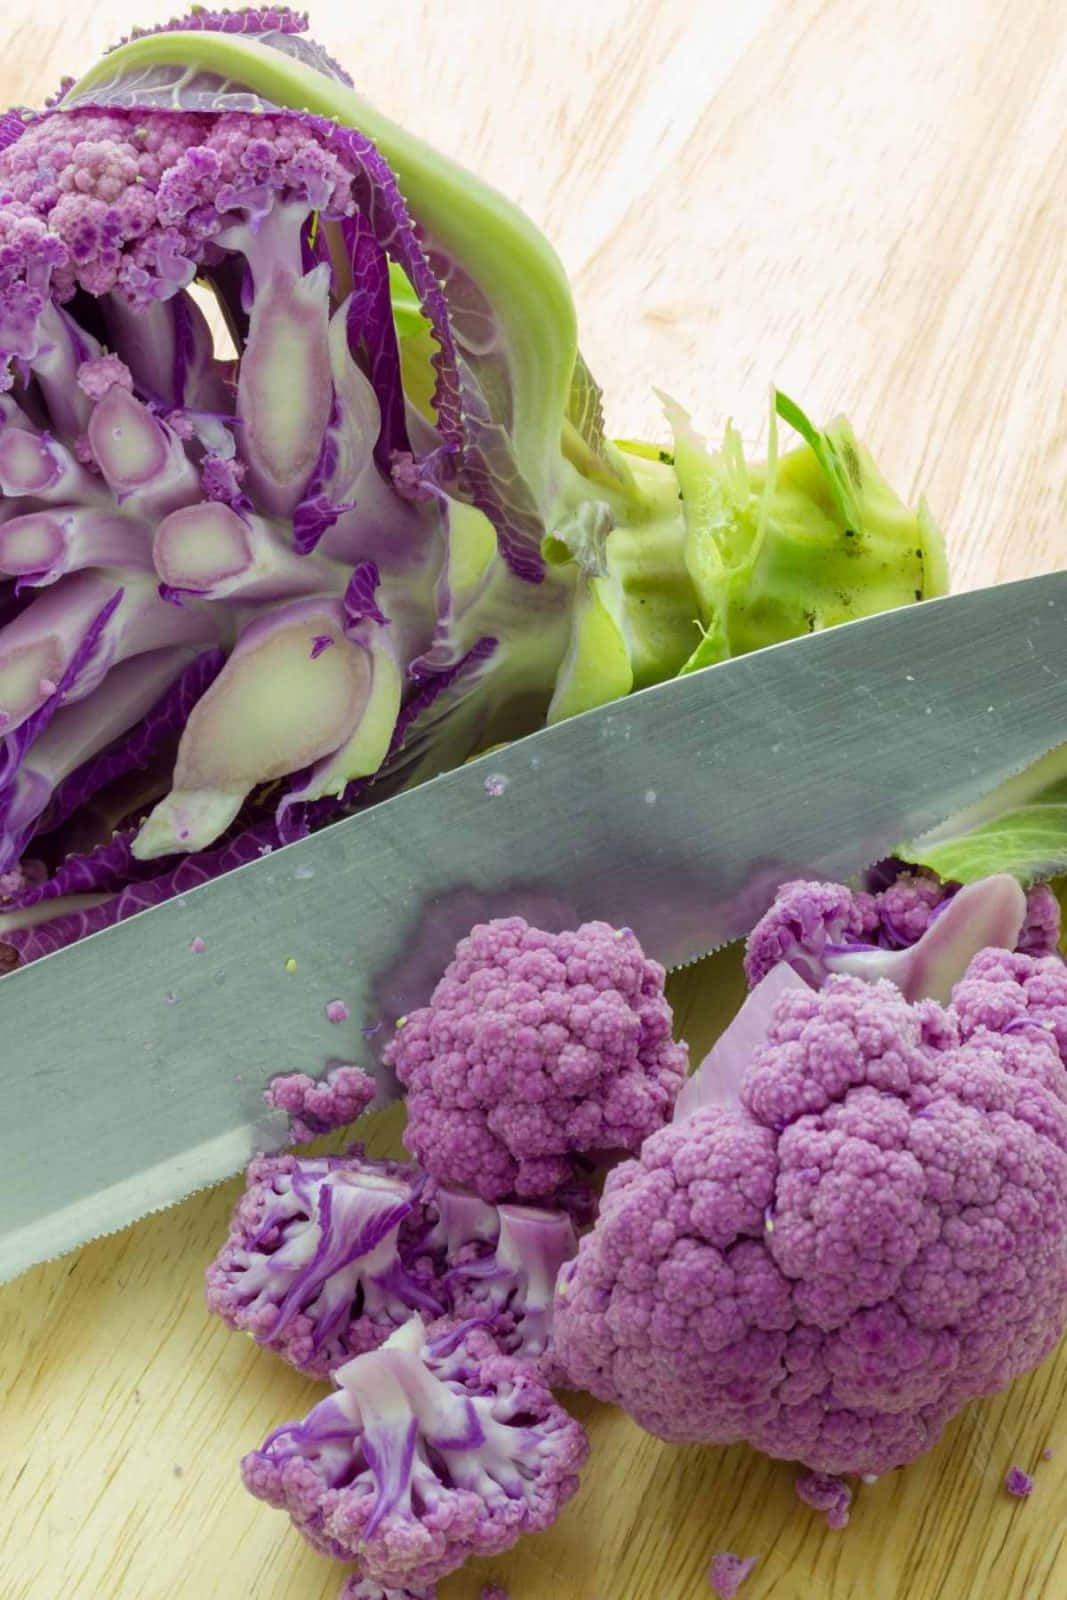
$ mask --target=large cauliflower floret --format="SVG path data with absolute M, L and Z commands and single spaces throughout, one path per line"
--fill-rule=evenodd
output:
M 959 1408 L 1038 1364 L 1058 1341 L 1067 1317 L 1067 1077 L 1060 1052 L 1067 1041 L 1067 968 L 1058 960 L 988 950 L 972 961 L 948 1008 L 927 999 L 912 1005 L 891 983 L 832 975 L 819 992 L 778 988 L 764 1045 L 756 1048 L 735 1104 L 705 1104 L 648 1139 L 639 1156 L 609 1174 L 598 1223 L 560 1275 L 555 1322 L 556 1353 L 571 1382 L 622 1406 L 650 1431 L 671 1441 L 748 1442 L 774 1456 L 797 1459 L 822 1472 L 879 1474 L 923 1453 Z
M 664 993 L 664 968 L 645 957 L 634 934 L 597 921 L 558 935 L 542 931 L 515 917 L 479 925 L 459 945 L 429 1004 L 405 1018 L 385 1054 L 408 1091 L 405 1145 L 437 1181 L 468 1186 L 486 1200 L 550 1195 L 573 1176 L 575 1155 L 639 1149 L 642 1140 L 665 1123 L 686 1073 L 687 1049 L 672 1039 L 672 1014 Z

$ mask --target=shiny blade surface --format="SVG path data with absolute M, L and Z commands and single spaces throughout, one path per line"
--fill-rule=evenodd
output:
M 556 930 L 593 917 L 633 927 L 650 953 L 672 968 L 745 933 L 788 876 L 846 877 L 975 799 L 1067 737 L 1067 572 L 886 613 L 716 666 L 559 725 L 338 824 L 0 980 L 0 1167 L 6 1178 L 0 1226 L 0 1280 L 235 1172 L 255 1149 L 285 1143 L 285 1121 L 263 1107 L 262 1086 L 280 1071 L 323 1072 L 331 1059 L 372 1064 L 398 1016 L 426 1000 L 458 937 L 486 916 L 518 913 Z M 338 1026 L 325 1020 L 332 999 L 344 1000 L 350 1017 Z

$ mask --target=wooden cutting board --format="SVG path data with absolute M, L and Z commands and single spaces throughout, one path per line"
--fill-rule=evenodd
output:
M 613 432 L 663 438 L 653 383 L 681 399 L 711 435 L 732 415 L 748 439 L 760 440 L 772 379 L 820 418 L 844 409 L 902 493 L 925 492 L 946 531 L 958 589 L 1060 565 L 1065 523 L 1064 293 L 1067 286 L 1067 9 L 1061 0 L 633 0 L 405 0 L 344 6 L 321 0 L 315 32 L 382 108 L 516 197 L 557 244 L 575 284 L 586 357 L 605 388 Z M 0 1291 L 0 1600 L 328 1600 L 341 1577 L 302 1546 L 283 1518 L 243 1494 L 236 1461 L 275 1424 L 301 1413 L 320 1391 L 205 1315 L 200 1285 L 239 1187 L 235 1181 L 33 1272 Z M 793 1469 L 742 1449 L 667 1448 L 599 1404 L 580 1403 L 594 1446 L 581 1492 L 554 1529 L 441 1584 L 440 1600 L 473 1600 L 491 1575 L 518 1600 L 700 1600 L 710 1557 L 722 1547 L 761 1558 L 743 1600 L 1034 1600 L 1066 1594 L 1067 1352 L 996 1401 L 971 1407 L 926 1460 L 861 1491 L 848 1530 L 834 1533 L 793 1498 Z M 165 19 L 170 3 L 1 3 L 0 101 L 35 103 L 134 24 Z M 720 958 L 674 986 L 681 1025 L 699 1050 L 737 988 L 736 964 Z M 1001 1481 L 1012 1462 L 1037 1471 L 1030 1501 L 1008 1499 Z M 48 1183 L 48 1129 L 42 1129 L 40 1183 Z M 376 1129 L 375 1149 L 391 1147 L 396 1126 Z

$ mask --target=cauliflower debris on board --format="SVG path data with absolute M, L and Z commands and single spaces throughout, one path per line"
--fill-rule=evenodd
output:
M 1034 1486 L 1033 1477 L 1016 1464 L 1009 1469 L 1005 1479 L 1005 1488 L 1010 1495 L 1019 1498 L 1026 1498 L 1031 1494 Z
M 526 1533 L 549 1526 L 575 1490 L 589 1448 L 583 1428 L 564 1411 L 529 1364 L 503 1355 L 485 1329 L 446 1322 L 427 1327 L 416 1316 L 379 1349 L 360 1356 L 333 1373 L 336 1392 L 315 1406 L 303 1421 L 283 1425 L 241 1463 L 245 1485 L 252 1494 L 287 1512 L 315 1549 L 342 1560 L 356 1560 L 367 1577 L 400 1589 L 430 1585 L 474 1555 L 498 1555 Z
M 687 1048 L 672 1039 L 672 1014 L 664 993 L 665 969 L 645 957 L 633 932 L 596 921 L 559 935 L 540 931 L 517 916 L 478 926 L 459 945 L 429 1004 L 406 1017 L 384 1054 L 408 1092 L 405 1144 L 430 1174 L 441 1181 L 469 1186 L 487 1200 L 549 1196 L 574 1176 L 576 1155 L 638 1150 L 643 1139 L 666 1121 L 687 1071 Z
M 750 1442 L 770 1455 L 798 1460 L 822 1473 L 880 1474 L 928 1450 L 955 1411 L 1040 1363 L 1059 1340 L 1067 1313 L 1067 972 L 1062 960 L 989 949 L 973 959 L 947 1007 L 928 1000 L 911 1005 L 892 984 L 830 975 L 819 992 L 791 988 L 779 993 L 734 1105 L 706 1105 L 647 1139 L 638 1157 L 608 1174 L 598 1221 L 557 1281 L 555 1351 L 572 1384 L 620 1405 L 652 1433 L 673 1441 Z
M 394 1586 L 385 1586 L 363 1575 L 356 1573 L 347 1579 L 340 1592 L 338 1600 L 436 1600 L 437 1594 L 436 1585 L 398 1588 Z
M 752 1572 L 759 1560 L 758 1556 L 744 1559 L 731 1552 L 723 1551 L 717 1553 L 712 1559 L 708 1572 L 708 1580 L 713 1592 L 723 1600 L 733 1600 L 741 1586 Z
M 911 999 L 931 997 L 947 1001 L 953 980 L 980 949 L 1001 944 L 1037 956 L 1055 954 L 1060 934 L 1059 902 L 1046 884 L 1038 885 L 1025 894 L 1010 875 L 998 875 L 967 886 L 943 883 L 934 873 L 893 863 L 872 875 L 873 891 L 855 891 L 842 884 L 794 880 L 781 886 L 772 905 L 746 939 L 745 973 L 753 987 L 780 963 L 786 963 L 816 989 L 832 973 L 890 979 Z
M 852 1494 L 851 1489 L 840 1478 L 820 1472 L 813 1472 L 797 1480 L 794 1486 L 797 1497 L 805 1504 L 817 1511 L 825 1513 L 827 1524 L 831 1529 L 839 1530 L 848 1525 Z

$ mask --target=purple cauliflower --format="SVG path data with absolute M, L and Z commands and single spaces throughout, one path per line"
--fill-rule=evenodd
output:
M 250 1334 L 301 1371 L 317 1376 L 382 1343 L 417 1310 L 436 1318 L 445 1309 L 432 1284 L 411 1269 L 410 1260 L 430 1224 L 423 1199 L 424 1178 L 415 1169 L 393 1161 L 370 1160 L 356 1144 L 339 1157 L 258 1156 L 249 1164 L 246 1188 L 232 1216 L 228 1239 L 206 1273 L 206 1304 L 231 1327 Z
M 378 1349 L 357 1357 L 334 1372 L 335 1392 L 315 1406 L 303 1421 L 283 1424 L 241 1462 L 245 1485 L 253 1495 L 285 1511 L 317 1551 L 358 1564 L 366 1577 L 390 1589 L 420 1590 L 459 1567 L 470 1556 L 494 1556 L 511 1547 L 524 1533 L 548 1527 L 575 1490 L 588 1447 L 584 1429 L 561 1408 L 530 1365 L 499 1353 L 489 1334 L 476 1326 L 442 1323 L 428 1327 L 416 1316 Z
M 274 1078 L 263 1093 L 269 1105 L 287 1114 L 290 1120 L 290 1141 L 297 1144 L 310 1142 L 325 1134 L 354 1122 L 369 1108 L 377 1092 L 377 1086 L 373 1078 L 362 1069 L 351 1064 L 341 1063 L 331 1068 L 322 1080 L 303 1073 L 291 1073 Z
M 771 907 L 746 939 L 745 972 L 752 987 L 777 964 L 785 963 L 816 988 L 832 973 L 891 979 L 911 1000 L 927 997 L 947 1001 L 952 983 L 971 956 L 986 947 L 999 946 L 1038 956 L 1054 954 L 1059 936 L 1059 905 L 1045 884 L 1025 894 L 1012 877 L 1000 874 L 969 885 L 944 884 L 931 872 L 903 870 L 875 892 L 853 891 L 843 884 L 795 881 L 782 885 Z
M 469 1187 L 486 1200 L 549 1197 L 575 1175 L 579 1156 L 633 1150 L 668 1118 L 687 1069 L 687 1047 L 672 1040 L 672 1014 L 664 993 L 664 968 L 645 957 L 633 932 L 596 921 L 560 934 L 544 932 L 513 916 L 477 926 L 459 945 L 430 1002 L 401 1021 L 384 1057 L 408 1091 L 405 1145 L 437 1181 Z
M 972 959 L 946 1007 L 930 999 L 911 1004 L 892 983 L 831 974 L 817 992 L 797 981 L 769 986 L 765 1031 L 733 1093 L 700 1097 L 607 1178 L 598 1221 L 559 1276 L 554 1330 L 555 1354 L 573 1384 L 624 1407 L 644 1428 L 668 1440 L 749 1442 L 770 1455 L 798 1460 L 820 1473 L 880 1474 L 928 1450 L 949 1418 L 974 1397 L 993 1393 L 1043 1360 L 1059 1339 L 1067 1316 L 1067 971 L 1061 960 L 989 950 Z

